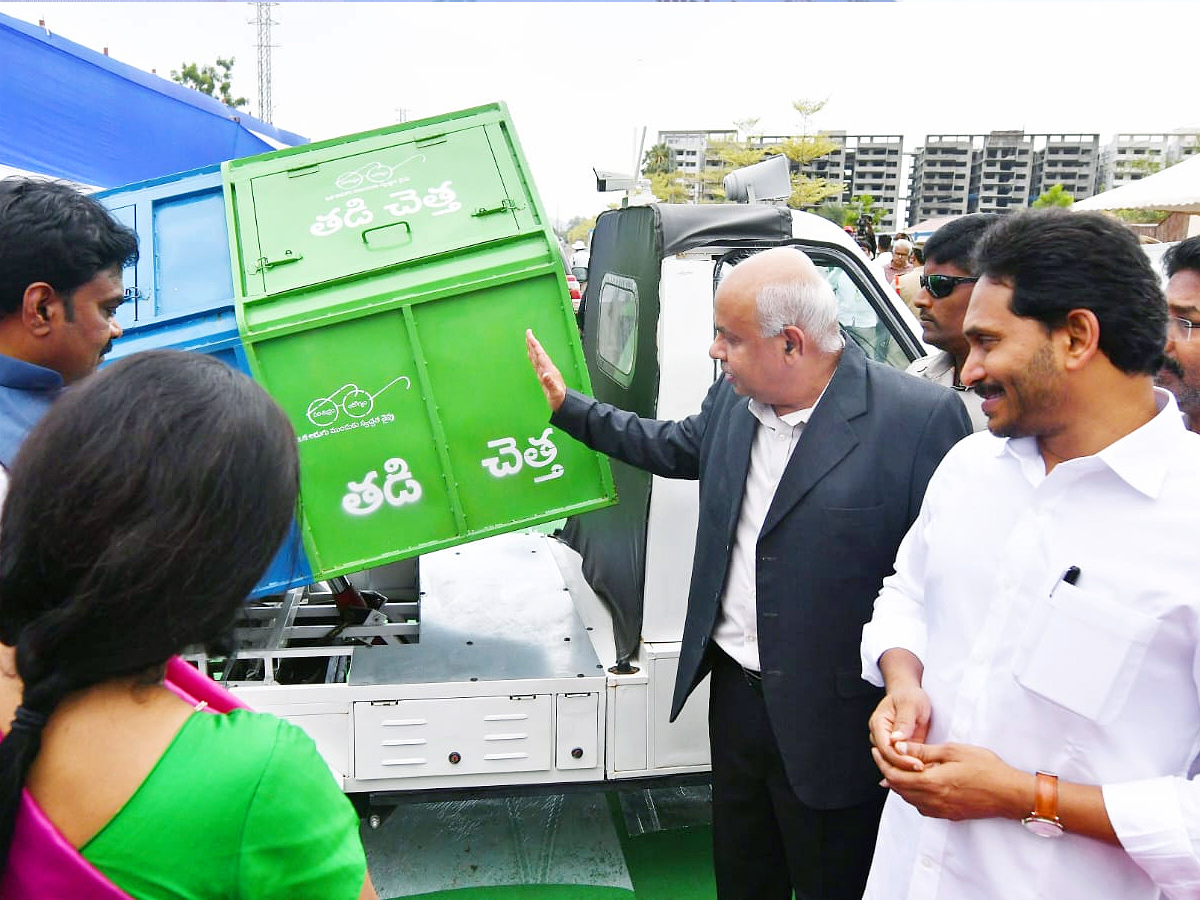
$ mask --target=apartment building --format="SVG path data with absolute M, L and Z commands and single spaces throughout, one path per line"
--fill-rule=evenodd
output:
M 1099 134 L 1027 134 L 1018 130 L 1001 130 L 977 135 L 928 135 L 924 144 L 915 151 L 910 171 L 907 219 L 909 226 L 930 218 L 978 212 L 1006 213 L 1029 206 L 1040 194 L 1059 183 L 1078 200 L 1097 192 L 1099 157 Z
M 1033 172 L 1033 141 L 1021 131 L 995 131 L 985 137 L 981 151 L 973 154 L 969 192 L 976 200 L 972 212 L 1003 213 L 1029 205 L 1036 196 L 1029 197 Z
M 1118 133 L 1104 151 L 1102 163 L 1104 189 L 1108 190 L 1128 184 L 1176 163 L 1200 150 L 1200 131 L 1184 129 L 1168 133 Z
M 901 179 L 900 175 L 903 155 L 903 138 L 899 135 L 860 135 L 847 137 L 847 174 L 848 190 L 843 194 L 848 198 L 869 194 L 886 213 L 879 225 L 880 230 L 889 231 L 897 229 Z
M 804 165 L 793 164 L 793 172 L 842 184 L 841 202 L 848 202 L 855 196 L 868 194 L 887 212 L 879 227 L 883 232 L 901 227 L 898 209 L 903 201 L 907 209 L 903 221 L 910 225 L 927 219 L 977 212 L 1006 212 L 1026 207 L 1054 184 L 1061 184 L 1076 200 L 1091 196 L 1101 190 L 1103 161 L 1098 134 L 1027 134 L 1020 130 L 998 130 L 985 134 L 931 134 L 911 155 L 906 196 L 902 196 L 903 137 L 899 135 L 852 135 L 840 130 L 820 133 L 836 145 L 831 152 Z M 722 167 L 722 161 L 710 152 L 714 144 L 739 141 L 737 130 L 659 131 L 657 140 L 671 149 L 673 167 L 690 176 L 694 201 L 712 201 L 712 180 L 706 185 L 701 173 Z M 1200 131 L 1162 135 L 1118 135 L 1107 157 L 1119 171 L 1145 171 L 1148 166 L 1127 160 L 1175 161 L 1200 150 Z M 771 148 L 792 138 L 786 135 L 763 135 L 752 138 L 752 145 Z
M 1043 136 L 1046 140 L 1042 148 L 1034 150 L 1032 195 L 1034 199 L 1056 184 L 1060 185 L 1077 200 L 1092 196 L 1099 192 L 1100 166 L 1099 134 L 1051 134 Z
M 976 135 L 928 135 L 924 144 L 914 152 L 910 175 L 907 221 L 909 225 L 932 218 L 963 214 L 972 211 L 970 190 Z

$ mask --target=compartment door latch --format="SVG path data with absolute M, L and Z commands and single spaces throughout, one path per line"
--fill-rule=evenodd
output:
M 499 213 L 512 212 L 524 208 L 511 199 L 506 197 L 498 206 L 490 208 L 479 208 L 471 213 L 472 217 L 482 217 Z
M 300 261 L 304 254 L 294 253 L 290 250 L 286 250 L 284 256 L 273 259 L 265 257 L 258 258 L 254 269 L 254 273 L 263 272 L 279 266 Z

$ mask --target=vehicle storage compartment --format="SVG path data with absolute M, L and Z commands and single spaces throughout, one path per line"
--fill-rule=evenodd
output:
M 501 772 L 528 772 L 549 770 L 552 759 L 552 698 L 546 695 L 362 702 L 354 704 L 355 748 L 355 777 L 363 779 Z
M 123 271 L 127 299 L 116 316 L 124 331 L 106 358 L 110 362 L 144 350 L 169 349 L 207 353 L 249 375 L 249 368 L 238 332 L 228 248 L 223 181 L 217 165 L 96 193 L 95 197 L 139 236 L 139 261 Z M 299 528 L 294 526 L 285 543 L 249 597 L 259 598 L 311 583 L 313 576 L 301 541 Z
M 495 105 L 223 164 L 239 327 L 251 371 L 288 413 L 300 439 L 302 530 L 314 578 L 323 579 L 611 504 L 615 499 L 607 460 L 549 427 L 545 403 L 524 353 L 523 331 L 531 326 L 558 361 L 568 385 L 587 391 L 590 387 L 557 250 L 504 107 Z

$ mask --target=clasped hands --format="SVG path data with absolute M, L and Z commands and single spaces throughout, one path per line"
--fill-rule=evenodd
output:
M 995 753 L 982 747 L 958 743 L 925 744 L 931 717 L 931 703 L 923 689 L 914 685 L 890 690 L 872 715 L 869 724 L 873 758 L 884 777 L 882 785 L 894 791 L 925 816 L 953 820 L 1000 817 L 1017 819 L 1028 812 L 1022 808 L 1022 773 L 1008 765 Z

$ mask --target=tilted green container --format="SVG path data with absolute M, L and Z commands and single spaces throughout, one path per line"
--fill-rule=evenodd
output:
M 223 164 L 239 329 L 253 375 L 286 410 L 300 438 L 302 527 L 315 578 L 321 579 L 611 504 L 615 498 L 608 461 L 547 426 L 548 409 L 525 354 L 523 331 L 532 326 L 573 387 L 590 389 L 558 251 L 504 106 L 497 104 Z

